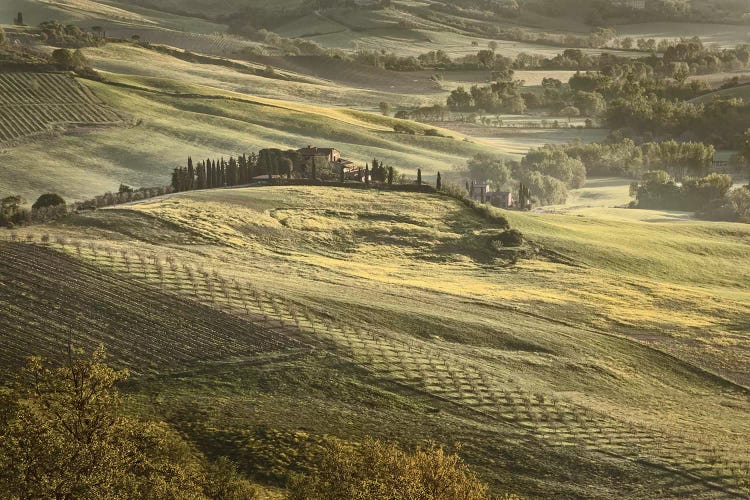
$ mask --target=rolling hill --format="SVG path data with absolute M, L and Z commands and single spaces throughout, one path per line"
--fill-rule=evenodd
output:
M 168 416 L 208 450 L 235 457 L 259 477 L 258 446 L 302 430 L 310 436 L 388 436 L 408 445 L 426 437 L 465 442 L 464 455 L 496 489 L 534 496 L 606 497 L 617 494 L 709 497 L 738 494 L 750 451 L 738 437 L 749 433 L 745 416 L 750 406 L 743 333 L 750 305 L 741 269 L 730 279 L 732 263 L 747 250 L 748 229 L 741 225 L 616 219 L 606 212 L 600 219 L 518 213 L 511 220 L 532 239 L 533 255 L 511 266 L 486 239 L 497 228 L 454 200 L 435 195 L 298 187 L 271 187 L 192 192 L 116 210 L 103 210 L 17 233 L 38 243 L 46 233 L 52 243 L 31 253 L 41 260 L 55 258 L 62 269 L 100 269 L 106 280 L 115 273 L 127 282 L 170 296 L 170 300 L 195 302 L 216 311 L 204 314 L 209 321 L 230 316 L 315 346 L 315 353 L 258 365 L 210 363 L 180 370 L 176 379 L 167 367 L 132 383 L 134 401 L 158 398 L 159 406 L 146 411 Z M 714 256 L 700 273 L 690 272 L 689 254 L 700 250 Z M 646 260 L 656 262 L 647 278 L 640 270 Z M 55 309 L 45 308 L 33 312 L 46 320 Z M 612 238 L 615 226 L 629 245 Z M 81 292 L 82 308 L 94 297 Z M 640 256 L 630 255 L 630 244 L 641 249 Z M 283 467 L 272 477 L 284 482 Z M 13 266 L 33 265 L 34 257 Z M 263 425 L 279 431 L 264 434 Z

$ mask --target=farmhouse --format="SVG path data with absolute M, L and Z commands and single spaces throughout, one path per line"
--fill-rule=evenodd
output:
M 297 153 L 306 160 L 316 158 L 324 158 L 331 162 L 338 162 L 341 158 L 341 154 L 336 148 L 319 148 L 308 145 L 306 148 L 297 149 Z
M 508 209 L 513 207 L 513 197 L 511 192 L 505 191 L 501 191 L 493 192 L 489 190 L 489 184 L 486 182 L 480 182 L 472 181 L 471 185 L 468 186 L 469 196 L 472 200 L 482 203 L 487 203 L 500 208 Z
M 613 2 L 615 6 L 624 7 L 636 10 L 646 10 L 646 0 L 616 0 Z

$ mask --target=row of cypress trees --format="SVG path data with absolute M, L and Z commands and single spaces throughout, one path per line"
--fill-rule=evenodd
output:
M 275 165 L 261 154 L 269 150 L 264 150 L 259 154 L 242 155 L 237 158 L 231 157 L 227 161 L 223 158 L 216 160 L 207 159 L 195 164 L 190 156 L 185 167 L 177 167 L 173 170 L 171 182 L 172 191 L 176 192 L 234 186 L 250 184 L 257 177 L 275 172 L 291 179 L 292 171 L 291 161 L 286 160 L 289 165 Z M 374 158 L 371 169 L 367 164 L 364 170 L 364 181 L 367 185 L 372 181 L 378 183 L 386 183 L 391 186 L 394 182 L 395 169 Z M 307 176 L 313 180 L 318 180 L 314 162 Z M 417 171 L 417 184 L 422 184 L 421 169 Z M 339 174 L 339 182 L 345 182 L 343 169 Z M 438 172 L 437 188 L 441 190 L 441 178 Z
M 228 161 L 223 158 L 216 160 L 207 159 L 195 164 L 190 156 L 188 159 L 187 166 L 175 168 L 172 174 L 171 185 L 175 192 L 249 184 L 257 174 L 258 156 L 252 152 L 249 156 L 244 154 L 238 158 L 230 157 Z

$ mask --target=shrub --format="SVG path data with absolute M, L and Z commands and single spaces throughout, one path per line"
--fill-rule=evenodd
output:
M 508 229 L 503 232 L 498 236 L 498 240 L 506 247 L 517 247 L 522 245 L 524 240 L 523 234 L 517 229 Z
M 295 500 L 340 498 L 356 499 L 405 498 L 429 498 L 473 500 L 490 499 L 487 487 L 456 454 L 451 454 L 433 444 L 419 449 L 413 454 L 402 451 L 396 445 L 383 443 L 372 439 L 368 439 L 358 447 L 340 442 L 332 443 L 314 473 L 294 479 L 290 487 L 290 498 Z
M 32 206 L 33 209 L 38 209 L 57 206 L 61 205 L 65 205 L 65 200 L 59 195 L 55 193 L 47 193 L 40 196 L 37 200 Z

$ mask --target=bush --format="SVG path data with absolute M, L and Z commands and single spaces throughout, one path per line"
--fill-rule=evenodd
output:
M 522 245 L 524 240 L 523 234 L 517 229 L 510 229 L 503 232 L 498 236 L 498 240 L 506 247 L 517 247 Z
M 47 193 L 40 196 L 37 200 L 32 206 L 32 208 L 37 210 L 43 208 L 52 207 L 61 205 L 65 205 L 65 200 L 59 195 L 55 193 Z
M 358 446 L 338 442 L 331 444 L 316 471 L 293 481 L 290 488 L 290 498 L 294 500 L 327 499 L 335 498 L 348 499 L 429 498 L 442 499 L 482 500 L 490 498 L 487 488 L 460 458 L 457 454 L 451 454 L 433 444 L 417 450 L 414 454 L 404 452 L 395 445 L 382 443 L 371 438 Z

